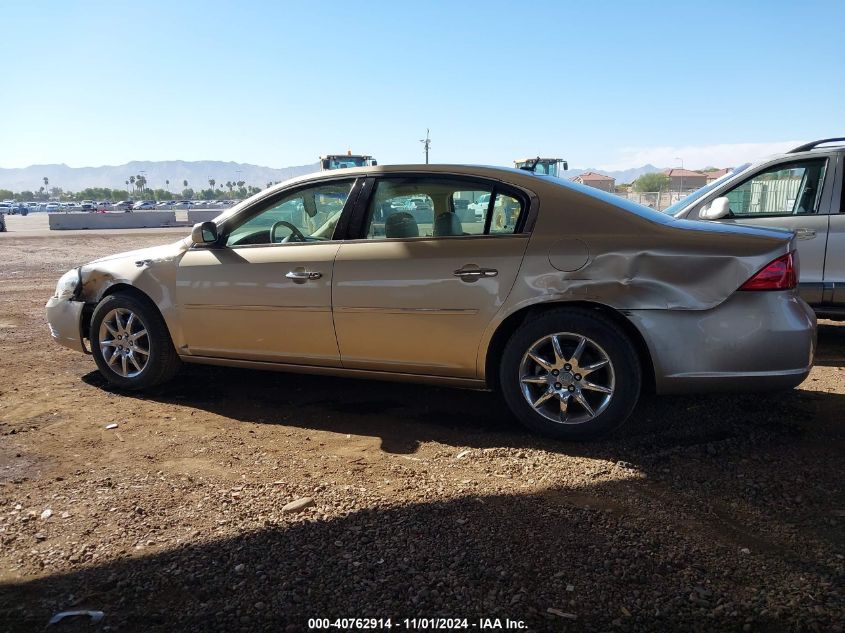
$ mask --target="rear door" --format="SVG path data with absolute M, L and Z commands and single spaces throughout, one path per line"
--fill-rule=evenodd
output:
M 783 228 L 796 232 L 800 262 L 800 294 L 810 304 L 820 304 L 824 297 L 825 263 L 830 221 L 831 202 L 838 165 L 834 157 L 821 155 L 807 158 L 785 160 L 768 166 L 727 189 L 711 195 L 709 200 L 725 195 L 730 202 L 731 217 L 717 220 L 724 223 L 742 224 L 767 228 Z
M 333 285 L 333 310 L 342 366 L 348 368 L 467 378 L 477 377 L 476 363 L 481 335 L 504 302 L 515 281 L 529 238 L 523 230 L 530 200 L 526 193 L 487 181 L 430 174 L 379 178 L 358 211 L 356 239 L 342 243 L 335 261 Z M 486 194 L 490 200 L 481 219 L 462 210 L 475 203 Z

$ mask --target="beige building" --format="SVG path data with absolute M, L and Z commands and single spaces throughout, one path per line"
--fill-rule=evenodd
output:
M 708 175 L 700 172 L 677 168 L 674 168 L 663 171 L 669 178 L 671 191 L 683 191 L 694 190 L 704 186 L 708 181 Z
M 615 184 L 615 179 L 611 177 L 594 172 L 587 172 L 578 176 L 571 178 L 572 181 L 608 192 L 614 192 Z

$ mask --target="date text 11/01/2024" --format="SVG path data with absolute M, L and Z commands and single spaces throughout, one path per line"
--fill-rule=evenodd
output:
M 472 620 L 465 618 L 418 618 L 407 618 L 308 618 L 308 630 L 380 630 L 401 629 L 413 631 L 432 630 L 521 630 L 528 629 L 523 620 L 506 618 L 479 618 Z

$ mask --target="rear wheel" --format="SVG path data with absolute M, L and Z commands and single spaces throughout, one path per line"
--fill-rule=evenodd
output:
M 641 368 L 634 348 L 612 321 L 595 312 L 581 309 L 561 309 L 544 313 L 524 323 L 512 336 L 505 347 L 500 368 L 500 386 L 509 407 L 524 425 L 535 432 L 561 439 L 589 439 L 606 433 L 623 423 L 631 413 L 638 399 L 641 385 Z
M 147 301 L 127 293 L 117 293 L 106 297 L 96 306 L 92 316 L 89 337 L 94 359 L 102 375 L 112 384 L 123 389 L 138 390 L 150 387 L 166 381 L 173 377 L 180 367 L 180 362 L 172 343 L 164 321 L 157 309 Z

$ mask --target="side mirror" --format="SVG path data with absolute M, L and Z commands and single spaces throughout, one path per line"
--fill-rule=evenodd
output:
M 709 206 L 703 209 L 699 213 L 699 218 L 705 220 L 716 220 L 724 218 L 731 214 L 729 198 L 723 196 L 714 199 Z
M 194 224 L 192 228 L 191 235 L 192 241 L 196 244 L 206 244 L 216 242 L 218 238 L 217 225 L 211 221 L 202 222 Z

